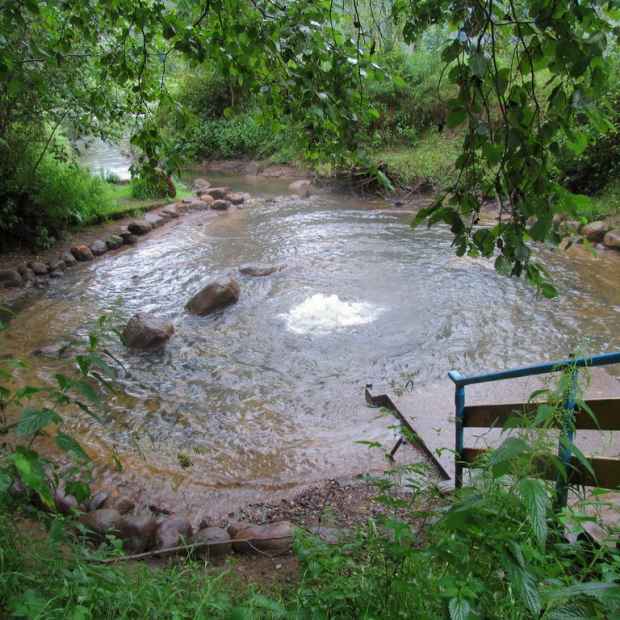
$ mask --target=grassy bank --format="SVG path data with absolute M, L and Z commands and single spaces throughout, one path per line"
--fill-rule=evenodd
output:
M 462 138 L 458 135 L 446 132 L 440 133 L 434 130 L 429 130 L 411 144 L 381 149 L 371 153 L 370 158 L 373 164 L 377 165 L 384 164 L 387 168 L 391 178 L 396 179 L 400 184 L 413 187 L 423 182 L 431 183 L 436 188 L 445 188 L 453 182 L 455 173 L 454 162 L 458 156 Z
M 119 219 L 128 215 L 144 211 L 176 201 L 185 198 L 191 197 L 192 194 L 188 187 L 178 181 L 175 183 L 177 190 L 176 198 L 138 198 L 134 197 L 134 190 L 131 183 L 123 184 L 109 184 L 109 188 L 111 200 L 102 202 L 97 210 L 90 215 L 84 224 L 91 224 L 113 219 Z

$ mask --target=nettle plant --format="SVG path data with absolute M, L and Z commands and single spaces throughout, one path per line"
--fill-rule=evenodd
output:
M 70 376 L 60 373 L 54 375 L 54 382 L 43 386 L 16 386 L 19 382 L 19 370 L 27 367 L 23 361 L 12 359 L 3 360 L 0 364 L 0 437 L 5 436 L 6 440 L 0 446 L 0 496 L 23 485 L 46 509 L 54 509 L 54 491 L 62 480 L 66 494 L 74 496 L 79 503 L 86 501 L 90 495 L 91 461 L 86 451 L 67 431 L 66 415 L 75 410 L 82 411 L 103 425 L 105 421 L 100 414 L 103 393 L 113 391 L 112 381 L 117 373 L 109 361 L 115 359 L 101 348 L 109 333 L 106 316 L 98 320 L 82 351 L 74 356 L 75 372 Z M 56 447 L 70 458 L 71 464 L 60 473 L 56 463 L 37 451 L 37 441 L 44 437 L 53 440 Z
M 564 373 L 555 388 L 532 394 L 537 410 L 526 418 L 518 410 L 500 446 L 484 455 L 475 465 L 468 485 L 454 494 L 444 495 L 426 478 L 420 464 L 391 470 L 389 474 L 374 480 L 379 492 L 377 499 L 388 509 L 382 518 L 374 518 L 346 544 L 336 548 L 301 535 L 296 548 L 305 569 L 297 603 L 318 617 L 369 618 L 449 618 L 456 620 L 479 618 L 611 618 L 620 615 L 620 550 L 593 543 L 584 525 L 598 520 L 591 508 L 606 505 L 605 491 L 595 490 L 588 496 L 575 486 L 570 492 L 580 494 L 582 501 L 559 511 L 556 506 L 557 480 L 567 481 L 569 470 L 557 457 L 558 424 L 566 420 L 565 397 L 574 384 L 574 370 Z M 579 390 L 576 399 L 577 408 L 587 411 Z M 409 496 L 393 492 L 406 484 Z M 578 450 L 574 451 L 575 459 L 588 463 Z M 568 542 L 567 530 L 577 539 Z M 541 479 L 541 469 L 549 480 Z

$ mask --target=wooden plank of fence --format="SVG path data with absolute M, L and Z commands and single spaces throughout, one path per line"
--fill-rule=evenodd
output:
M 610 489 L 616 490 L 620 485 L 620 458 L 588 457 L 587 459 L 593 469 L 594 477 L 580 462 L 573 458 L 570 465 L 569 482 L 573 484 Z M 465 448 L 462 453 L 462 459 L 466 466 L 470 466 L 489 449 Z M 541 461 L 537 468 L 537 475 L 545 479 L 555 479 L 557 472 L 550 464 Z
M 510 418 L 514 423 L 521 416 L 534 419 L 539 403 L 516 403 L 512 404 L 500 404 L 465 406 L 464 426 L 470 428 L 486 428 L 495 427 L 500 428 L 504 427 Z M 620 397 L 611 399 L 596 399 L 585 401 L 594 414 L 595 420 L 587 411 L 577 411 L 575 415 L 575 424 L 577 430 L 611 430 L 616 431 L 620 430 Z

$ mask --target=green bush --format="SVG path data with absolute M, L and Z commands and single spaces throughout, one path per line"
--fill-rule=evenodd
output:
M 432 126 L 443 127 L 447 113 L 446 101 L 450 96 L 450 85 L 440 85 L 441 62 L 440 55 L 428 49 L 422 48 L 413 52 L 397 49 L 378 57 L 376 61 L 385 71 L 385 79 L 369 81 L 368 91 L 371 101 L 376 104 L 381 112 L 381 116 L 370 130 L 370 135 L 378 131 L 380 143 L 384 144 L 412 142 L 420 132 Z
M 196 124 L 189 131 L 185 141 L 186 153 L 189 157 L 213 159 L 217 158 L 266 157 L 274 153 L 286 144 L 285 134 L 274 131 L 267 123 L 263 123 L 257 115 L 249 113 L 227 119 L 227 118 L 203 121 Z
M 23 242 L 45 248 L 68 227 L 89 221 L 100 211 L 111 210 L 114 204 L 114 198 L 109 186 L 102 178 L 92 175 L 77 164 L 70 149 L 65 140 L 57 139 L 40 159 L 43 143 L 26 130 L 14 136 L 9 148 L 12 160 L 3 162 L 3 174 L 0 183 L 0 250 L 18 242 Z

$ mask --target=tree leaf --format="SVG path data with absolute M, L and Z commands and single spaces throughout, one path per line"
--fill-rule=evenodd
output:
M 538 480 L 528 478 L 520 481 L 518 487 L 518 491 L 526 506 L 528 516 L 538 543 L 542 547 L 546 540 L 548 531 L 547 524 L 547 515 L 550 505 L 548 494 L 543 482 Z
M 39 456 L 36 452 L 22 446 L 18 446 L 10 458 L 19 474 L 21 481 L 27 486 L 38 493 L 44 503 L 50 508 L 54 505 L 43 466 Z
M 89 462 L 90 458 L 77 441 L 65 433 L 59 432 L 56 436 L 55 440 L 57 445 L 61 450 L 74 454 L 78 459 Z
M 469 602 L 465 599 L 460 597 L 450 599 L 449 604 L 449 612 L 451 620 L 465 620 L 469 617 L 470 611 L 470 606 Z
M 62 423 L 62 418 L 55 412 L 49 409 L 38 409 L 29 407 L 23 410 L 18 424 L 16 428 L 17 434 L 24 436 L 34 435 L 41 430 L 51 424 L 58 424 Z

